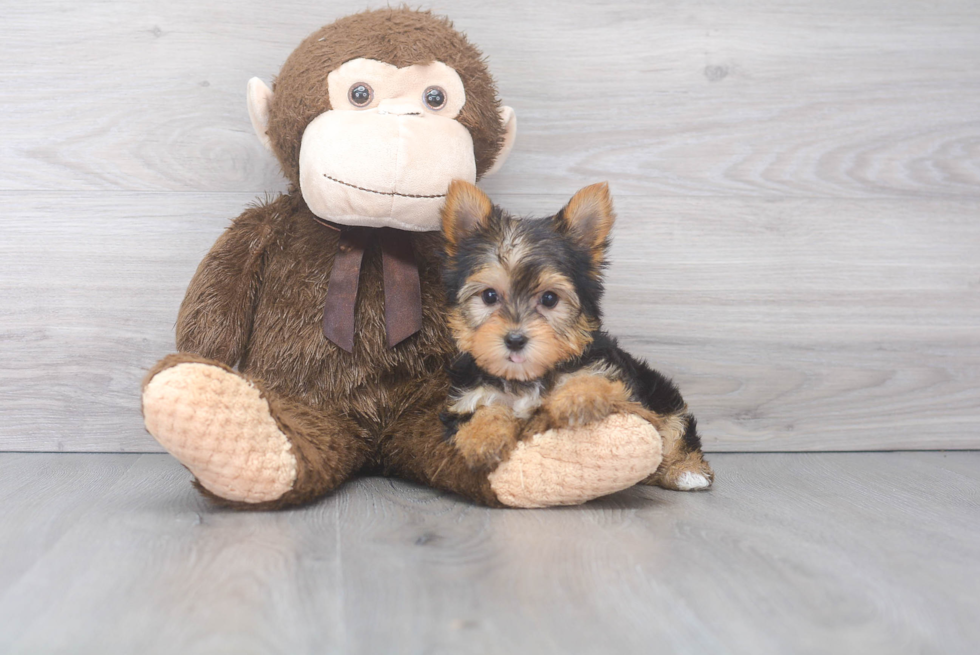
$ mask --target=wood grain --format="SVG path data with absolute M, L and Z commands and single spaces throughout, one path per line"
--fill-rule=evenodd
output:
M 680 493 L 639 487 L 581 507 L 544 510 L 487 510 L 421 487 L 375 478 L 360 480 L 308 509 L 274 513 L 236 513 L 213 509 L 190 488 L 188 473 L 167 455 L 0 454 L 0 651 L 11 654 L 48 652 L 235 653 L 679 653 L 933 653 L 972 655 L 978 642 L 980 527 L 980 453 L 716 454 L 717 488 L 706 493 Z
M 975 373 L 980 362 L 980 303 L 978 299 L 980 224 L 969 201 L 873 201 L 625 198 L 619 201 L 607 303 L 607 326 L 629 349 L 675 377 L 701 421 L 709 450 L 846 450 L 980 447 L 980 400 Z M 0 199 L 24 218 L 0 224 L 0 349 L 1 449 L 10 450 L 155 452 L 161 449 L 143 430 L 139 409 L 139 383 L 146 369 L 173 348 L 173 326 L 184 289 L 198 262 L 231 217 L 253 198 L 240 194 L 64 192 L 54 202 L 47 193 L 0 192 Z M 521 213 L 544 213 L 561 207 L 567 196 L 500 196 L 494 200 Z
M 7 468 L 7 481 L 12 471 L 29 472 L 29 481 L 47 477 L 44 485 L 22 484 L 18 493 L 7 493 L 1 516 L 3 553 L 29 559 L 11 580 L 0 583 L 0 605 L 5 609 L 0 624 L 0 652 L 75 652 L 236 652 L 334 652 L 343 635 L 341 597 L 334 593 L 340 573 L 330 543 L 305 543 L 284 514 L 267 513 L 242 522 L 245 515 L 210 511 L 188 486 L 186 471 L 169 456 L 108 455 L 66 456 L 31 454 L 39 458 L 37 467 L 24 459 Z M 26 549 L 38 540 L 34 535 L 51 521 L 61 529 L 51 531 L 45 549 Z M 129 465 L 121 475 L 112 469 L 104 482 L 92 468 L 100 461 L 105 468 L 122 461 Z M 304 529 L 320 530 L 322 512 L 311 510 L 303 516 Z M 26 512 L 26 503 L 41 506 L 49 512 L 45 518 Z M 78 510 L 66 514 L 67 495 L 78 499 Z M 55 631 L 46 621 L 53 619 L 61 626 Z M 102 617 L 94 621 L 93 610 Z
M 829 197 L 979 197 L 980 122 L 974 109 L 980 104 L 980 5 L 966 0 L 933 2 L 778 2 L 758 0 L 747 3 L 703 2 L 694 7 L 668 2 L 492 3 L 471 1 L 433 4 L 434 10 L 450 15 L 489 56 L 504 99 L 516 108 L 522 131 L 511 162 L 501 174 L 499 188 L 515 193 L 537 193 L 570 182 L 580 185 L 612 177 L 629 193 Z M 276 165 L 252 135 L 244 103 L 245 83 L 254 74 L 270 81 L 294 46 L 318 25 L 363 8 L 361 2 L 310 3 L 208 2 L 103 3 L 44 0 L 11 6 L 6 12 L 0 48 L 3 155 L 0 165 L 1 189 L 264 191 L 283 187 Z
M 437 3 L 488 55 L 505 101 L 517 109 L 521 133 L 509 164 L 483 185 L 495 200 L 519 212 L 554 212 L 579 186 L 609 179 L 620 215 L 606 306 L 609 327 L 629 348 L 676 377 L 704 429 L 706 446 L 715 451 L 980 448 L 980 263 L 980 118 L 980 4 L 964 0 L 933 2 L 700 2 L 465 2 Z M 253 136 L 244 103 L 245 83 L 253 74 L 270 81 L 291 49 L 316 26 L 364 7 L 355 2 L 72 2 L 42 0 L 5 6 L 0 39 L 0 272 L 0 450 L 159 452 L 140 424 L 137 389 L 143 371 L 172 348 L 172 327 L 183 290 L 197 263 L 224 226 L 254 198 L 286 187 L 276 163 Z

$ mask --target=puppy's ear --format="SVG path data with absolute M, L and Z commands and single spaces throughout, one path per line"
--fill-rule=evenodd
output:
M 592 185 L 579 190 L 568 203 L 554 218 L 580 245 L 591 251 L 595 264 L 601 264 L 604 259 L 608 245 L 608 238 L 615 219 L 608 184 L 604 182 Z
M 464 238 L 480 227 L 488 224 L 492 211 L 492 204 L 487 195 L 474 185 L 462 180 L 454 180 L 450 184 L 441 214 L 443 232 L 449 244 L 454 247 Z

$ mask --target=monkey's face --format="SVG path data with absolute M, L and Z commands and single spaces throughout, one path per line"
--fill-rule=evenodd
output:
M 326 75 L 330 109 L 316 116 L 303 130 L 299 152 L 299 183 L 304 200 L 315 215 L 339 224 L 394 228 L 413 231 L 431 231 L 440 229 L 439 211 L 452 179 L 476 182 L 477 162 L 470 130 L 457 120 L 467 100 L 464 84 L 459 74 L 451 67 L 438 61 L 401 67 L 373 59 L 359 58 L 345 62 Z M 255 78 L 249 85 L 249 106 L 255 128 L 267 146 L 269 138 L 265 131 L 272 91 Z M 506 139 L 493 169 L 501 164 L 512 142 L 515 126 L 512 109 L 504 108 L 500 111 Z
M 401 68 L 371 59 L 356 59 L 343 64 L 327 76 L 331 109 L 312 120 L 303 134 L 299 160 L 301 189 L 305 200 L 314 214 L 340 224 L 396 227 L 403 230 L 426 231 L 439 229 L 439 210 L 451 179 L 476 180 L 476 167 L 473 144 L 469 131 L 455 119 L 466 101 L 463 83 L 456 71 L 440 62 Z

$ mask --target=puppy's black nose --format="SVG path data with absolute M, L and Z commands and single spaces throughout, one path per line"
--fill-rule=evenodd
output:
M 508 349 L 515 352 L 520 350 L 528 343 L 528 337 L 521 333 L 517 332 L 510 332 L 504 339 L 506 345 Z

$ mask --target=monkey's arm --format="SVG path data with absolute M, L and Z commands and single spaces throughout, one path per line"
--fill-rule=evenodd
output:
M 239 362 L 244 352 L 251 329 L 256 298 L 267 246 L 274 236 L 273 222 L 285 198 L 280 198 L 275 201 L 248 209 L 222 234 L 200 264 L 187 290 L 178 315 L 176 330 L 178 350 L 216 360 L 233 367 Z

